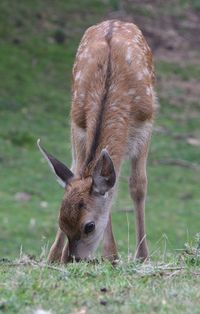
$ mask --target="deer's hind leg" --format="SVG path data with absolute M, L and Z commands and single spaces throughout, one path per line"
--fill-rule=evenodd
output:
M 110 262 L 114 262 L 118 258 L 117 249 L 113 233 L 112 228 L 111 214 L 110 212 L 108 223 L 106 229 L 104 233 L 103 244 L 103 258 L 104 258 L 110 261 Z
M 141 129 L 135 139 L 132 144 L 133 146 L 133 151 L 136 147 L 134 154 L 131 155 L 131 174 L 129 183 L 130 193 L 131 197 L 132 197 L 135 209 L 135 222 L 137 242 L 135 256 L 137 260 L 144 261 L 148 258 L 148 248 L 146 239 L 145 224 L 145 204 L 147 188 L 147 180 L 146 167 L 148 152 L 148 146 L 150 139 L 152 125 L 148 125 L 142 129 Z M 138 135 L 142 135 L 141 131 L 142 132 L 146 132 L 140 141 Z

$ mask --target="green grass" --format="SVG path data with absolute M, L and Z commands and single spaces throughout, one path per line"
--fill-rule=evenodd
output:
M 158 275 L 156 279 L 147 276 L 141 277 L 134 274 L 134 267 L 128 264 L 113 271 L 109 265 L 102 265 L 94 267 L 90 267 L 83 265 L 68 267 L 68 271 L 58 272 L 52 270 L 51 272 L 47 269 L 34 269 L 33 267 L 17 268 L 13 278 L 13 271 L 4 266 L 2 279 L 8 284 L 4 286 L 7 292 L 3 295 L 7 302 L 1 307 L 9 309 L 9 313 L 28 313 L 39 308 L 50 310 L 54 313 L 75 313 L 75 310 L 87 309 L 87 313 L 94 313 L 94 308 L 97 313 L 104 313 L 110 311 L 117 313 L 121 312 L 130 313 L 137 311 L 141 313 L 153 313 L 157 312 L 168 313 L 172 311 L 174 313 L 191 313 L 194 303 L 198 304 L 199 296 L 199 279 L 188 272 L 183 277 L 162 279 L 164 278 Z M 107 292 L 101 292 L 101 289 L 106 287 Z M 199 313 L 197 307 L 192 313 Z M 192 289 L 190 285 L 191 279 L 193 283 Z
M 38 137 L 51 152 L 69 165 L 71 161 L 70 130 L 70 123 L 69 119 L 71 70 L 77 46 L 85 28 L 99 21 L 110 11 L 118 8 L 118 1 L 81 1 L 81 4 L 75 1 L 56 1 L 46 6 L 46 1 L 28 1 L 12 2 L 12 7 L 7 1 L 2 0 L 0 6 L 0 74 L 0 179 L 0 258 L 13 260 L 19 257 L 21 251 L 38 259 L 52 242 L 56 233 L 58 211 L 63 192 L 56 182 L 37 150 L 36 141 Z M 199 297 L 198 278 L 192 274 L 199 266 L 187 265 L 183 275 L 174 276 L 150 275 L 145 273 L 143 277 L 135 271 L 135 267 L 139 270 L 140 266 L 127 261 L 129 254 L 133 256 L 135 247 L 134 232 L 134 213 L 121 210 L 133 207 L 128 191 L 129 163 L 125 162 L 122 169 L 118 195 L 113 206 L 113 217 L 114 231 L 122 261 L 114 270 L 109 264 L 89 265 L 83 263 L 63 267 L 61 271 L 30 265 L 9 266 L 2 262 L 0 276 L 0 312 L 15 313 L 31 313 L 40 306 L 55 313 L 79 313 L 78 308 L 90 312 L 159 313 L 198 312 L 197 306 Z M 154 133 L 150 150 L 148 173 L 149 177 L 149 188 L 146 208 L 147 236 L 154 268 L 159 263 L 171 263 L 176 266 L 179 253 L 185 242 L 190 242 L 199 231 L 199 222 L 200 218 L 199 173 L 187 168 L 157 164 L 158 159 L 182 159 L 199 164 L 199 147 L 188 144 L 186 140 L 171 136 L 170 134 L 192 134 L 199 138 L 199 105 L 186 98 L 184 102 L 174 105 L 173 98 L 181 91 L 171 90 L 169 95 L 161 99 L 161 107 L 155 125 L 167 129 L 169 133 Z M 182 81 L 188 81 L 199 78 L 199 67 L 191 60 L 184 66 L 169 62 L 157 61 L 157 77 L 167 80 L 175 76 Z M 19 192 L 27 192 L 31 200 L 24 202 L 16 200 L 15 194 Z M 64 43 L 58 43 L 55 39 L 55 35 L 58 31 L 64 34 Z M 146 10 L 140 7 L 137 12 L 145 15 Z M 99 290 L 104 286 L 109 290 L 105 294 Z M 100 300 L 107 301 L 106 305 L 101 305 Z
M 173 62 L 159 61 L 161 62 L 157 62 L 157 71 L 165 74 L 165 75 L 169 77 L 173 75 L 173 74 L 179 77 L 181 80 L 186 81 L 190 81 L 190 80 L 194 79 L 198 80 L 200 76 L 200 68 L 199 64 L 188 64 L 184 66 L 182 66 L 174 62 L 172 63 Z
M 101 262 L 94 264 L 81 263 L 69 264 L 67 268 L 63 266 L 48 266 L 43 261 L 37 262 L 30 259 L 26 256 L 21 256 L 20 260 L 12 262 L 4 262 L 1 268 L 1 273 L 2 283 L 0 286 L 1 297 L 0 306 L 0 311 L 11 313 L 31 313 L 39 309 L 42 309 L 51 313 L 95 313 L 93 312 L 102 313 L 111 311 L 113 313 L 172 313 L 191 313 L 191 308 L 193 313 L 199 313 L 198 304 L 200 295 L 199 292 L 199 269 L 200 261 L 199 242 L 197 242 L 198 248 L 187 245 L 186 249 L 182 254 L 180 260 L 173 260 L 165 257 L 162 263 L 149 263 L 142 265 L 123 259 L 114 267 L 109 263 Z

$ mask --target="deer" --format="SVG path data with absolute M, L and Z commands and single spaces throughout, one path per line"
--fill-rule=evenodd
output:
M 149 255 L 145 229 L 145 202 L 147 191 L 147 160 L 155 113 L 156 109 L 155 74 L 151 51 L 141 31 L 135 24 L 116 20 L 107 20 L 88 28 L 84 34 L 77 51 L 72 73 L 71 133 L 72 153 L 72 164 L 70 169 L 43 148 L 38 140 L 38 147 L 54 173 L 58 181 L 64 188 L 64 193 L 59 212 L 58 223 L 59 227 L 55 239 L 48 256 L 48 263 L 67 263 L 72 261 L 91 260 L 98 246 L 102 243 L 102 258 L 112 262 L 118 259 L 117 245 L 114 238 L 112 226 L 111 209 L 113 198 L 116 192 L 122 162 L 127 158 L 130 160 L 131 168 L 129 183 L 130 194 L 133 201 L 135 215 L 136 245 L 135 259 L 143 262 L 149 259 Z

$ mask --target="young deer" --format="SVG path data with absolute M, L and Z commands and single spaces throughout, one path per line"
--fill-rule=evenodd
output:
M 51 155 L 38 144 L 40 150 L 46 159 L 65 190 L 60 209 L 59 220 L 59 227 L 55 241 L 52 246 L 48 258 L 49 262 L 68 262 L 72 260 L 89 259 L 103 238 L 103 257 L 113 261 L 117 258 L 117 250 L 112 230 L 111 215 L 110 210 L 118 176 L 123 159 L 128 155 L 131 161 L 130 192 L 135 208 L 137 242 L 136 257 L 144 262 L 148 257 L 148 250 L 146 240 L 144 211 L 147 183 L 146 166 L 148 147 L 151 135 L 156 102 L 154 90 L 154 72 L 151 52 L 141 32 L 136 25 L 115 20 L 103 22 L 90 28 L 85 32 L 78 49 L 73 69 L 73 96 L 71 112 L 71 129 L 73 154 L 73 160 L 71 170 Z M 68 239 L 68 244 L 65 244 L 66 235 Z

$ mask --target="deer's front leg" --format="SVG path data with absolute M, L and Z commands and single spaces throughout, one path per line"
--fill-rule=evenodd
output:
M 130 193 L 134 203 L 135 208 L 136 230 L 137 242 L 135 258 L 144 261 L 148 258 L 148 250 L 146 238 L 145 227 L 145 202 L 147 186 L 146 163 L 147 155 L 147 151 L 136 158 L 132 159 L 132 174 L 129 181 Z
M 56 235 L 56 238 L 52 246 L 51 247 L 48 257 L 48 261 L 49 263 L 60 262 L 61 260 L 61 259 L 63 248 L 65 244 L 65 239 L 66 237 L 64 233 L 59 228 Z
M 64 247 L 62 253 L 61 259 L 61 263 L 65 264 L 69 262 L 71 260 L 69 254 L 69 243 L 67 242 Z
M 112 262 L 114 262 L 118 257 L 117 253 L 117 249 L 113 234 L 112 227 L 111 214 L 109 214 L 109 218 L 107 226 L 104 233 L 103 244 L 103 258 L 104 258 Z

